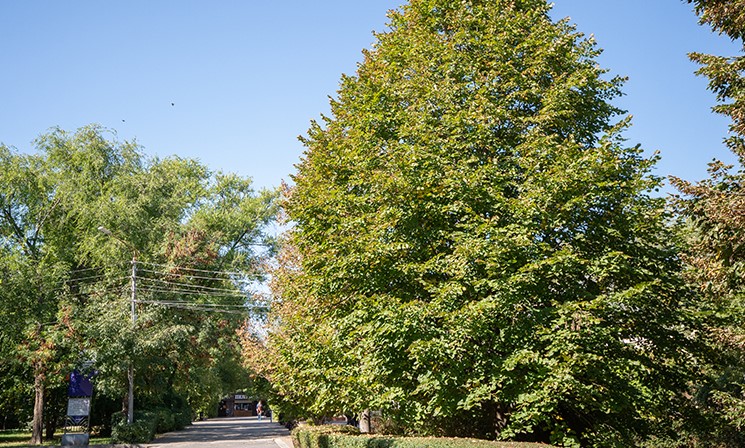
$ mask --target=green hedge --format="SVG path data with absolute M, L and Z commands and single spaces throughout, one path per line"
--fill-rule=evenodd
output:
M 353 427 L 345 426 L 327 425 L 323 426 L 306 426 L 297 428 L 291 433 L 296 448 L 549 448 L 549 445 L 533 443 L 511 442 L 498 442 L 476 439 L 454 438 L 400 437 L 368 435 L 360 435 L 359 430 Z
M 144 443 L 148 442 L 154 438 L 155 434 L 163 433 L 182 429 L 191 424 L 191 411 L 188 409 L 171 410 L 166 408 L 157 408 L 157 409 L 142 411 L 136 411 L 133 422 L 130 426 L 126 422 L 126 418 L 120 414 L 115 414 L 112 418 L 112 431 L 111 438 L 114 443 Z
M 120 414 L 115 414 L 112 418 L 112 431 L 111 438 L 113 443 L 144 443 L 148 442 L 154 438 L 156 431 L 156 421 L 153 419 L 142 418 L 136 419 L 131 424 L 127 424 L 126 417 Z
M 321 426 L 308 426 L 298 427 L 292 430 L 291 434 L 295 448 L 328 448 L 335 445 L 330 445 L 326 437 L 330 435 L 335 436 L 341 436 L 352 437 L 361 435 L 359 429 L 355 427 L 346 425 L 342 426 L 330 425 L 325 425 Z M 341 444 L 340 447 L 348 445 Z

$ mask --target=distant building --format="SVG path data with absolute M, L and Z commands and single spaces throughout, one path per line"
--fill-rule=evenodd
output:
M 241 392 L 239 392 L 228 396 L 221 400 L 218 409 L 218 417 L 235 417 L 256 416 L 256 406 L 259 400 L 249 396 Z

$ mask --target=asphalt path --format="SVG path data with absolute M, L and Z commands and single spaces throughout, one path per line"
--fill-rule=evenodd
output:
M 275 422 L 270 422 L 265 418 L 260 421 L 255 417 L 234 417 L 230 418 L 216 418 L 195 422 L 184 430 L 159 435 L 155 440 L 143 446 L 150 448 L 184 448 L 188 447 L 201 448 L 236 448 L 240 447 L 261 448 L 292 448 L 288 430 L 283 426 Z

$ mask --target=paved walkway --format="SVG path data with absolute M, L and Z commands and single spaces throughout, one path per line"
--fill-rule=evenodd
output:
M 150 448 L 184 448 L 188 447 L 203 448 L 211 447 L 218 448 L 236 448 L 240 447 L 263 448 L 293 448 L 288 429 L 277 423 L 270 423 L 267 418 L 259 422 L 256 417 L 211 418 L 205 421 L 195 422 L 184 430 L 158 435 L 155 440 L 143 446 Z

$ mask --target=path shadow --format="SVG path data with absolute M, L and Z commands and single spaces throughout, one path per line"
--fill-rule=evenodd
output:
M 278 423 L 273 423 L 266 420 L 259 421 L 254 417 L 235 417 L 233 418 L 219 418 L 196 422 L 191 426 L 181 430 L 160 435 L 147 445 L 162 445 L 184 443 L 205 443 L 223 441 L 237 441 L 263 439 L 289 436 L 289 431 L 283 426 Z

